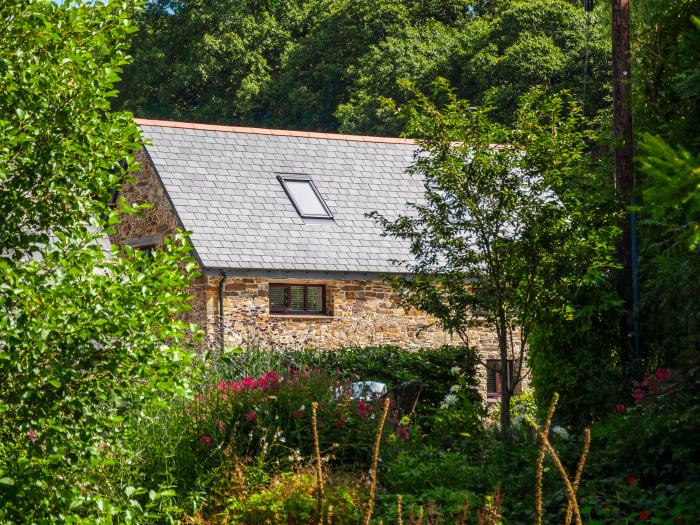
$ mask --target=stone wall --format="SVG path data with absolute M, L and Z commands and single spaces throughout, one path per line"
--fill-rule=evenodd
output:
M 434 325 L 434 321 L 426 314 L 413 309 L 405 309 L 399 305 L 396 296 L 379 280 L 324 280 L 272 279 L 236 277 L 226 279 L 224 290 L 225 330 L 225 342 L 232 345 L 245 345 L 259 340 L 268 344 L 290 348 L 331 348 L 350 345 L 373 345 L 390 344 L 411 349 L 449 344 L 452 340 Z M 321 284 L 326 286 L 326 303 L 327 315 L 269 314 L 268 290 L 270 282 L 289 284 Z M 218 317 L 218 277 L 210 277 L 208 297 L 211 323 L 215 327 Z
M 132 175 L 134 180 L 122 186 L 120 193 L 130 204 L 137 204 L 150 203 L 151 207 L 137 214 L 122 214 L 120 223 L 111 242 L 121 245 L 128 244 L 135 247 L 161 244 L 164 237 L 173 235 L 181 226 L 146 154 L 142 150 L 134 154 L 136 159 L 140 163 L 141 169 Z

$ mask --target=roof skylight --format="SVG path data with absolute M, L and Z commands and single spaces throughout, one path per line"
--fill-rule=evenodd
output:
M 330 211 L 313 182 L 308 176 L 283 174 L 277 176 L 299 215 L 303 218 L 318 218 L 329 219 L 333 217 Z

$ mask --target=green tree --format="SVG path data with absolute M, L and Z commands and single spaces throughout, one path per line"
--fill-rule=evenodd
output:
M 408 102 L 411 97 L 410 91 L 402 88 L 398 80 L 409 79 L 420 89 L 428 89 L 438 76 L 446 76 L 452 81 L 457 79 L 447 76 L 456 70 L 454 59 L 463 45 L 468 45 L 461 31 L 432 20 L 421 26 L 407 28 L 397 35 L 389 37 L 372 47 L 349 72 L 354 81 L 349 89 L 349 100 L 339 105 L 335 113 L 340 123 L 340 132 L 400 135 L 405 125 L 393 109 L 393 105 Z M 394 104 L 387 104 L 386 97 L 390 97 Z
M 700 153 L 700 135 L 696 130 L 700 122 L 700 7 L 696 0 L 683 0 L 672 2 L 660 0 L 647 0 L 635 3 L 633 42 L 633 84 L 636 128 L 641 131 L 659 135 L 672 144 L 678 144 L 693 153 Z
M 448 91 L 448 102 L 440 108 L 421 94 L 408 106 L 410 135 L 417 137 L 424 154 L 418 156 L 411 170 L 426 181 L 425 202 L 412 204 L 413 213 L 393 220 L 375 214 L 387 233 L 410 243 L 413 260 L 405 262 L 413 276 L 389 281 L 402 295 L 404 302 L 434 315 L 443 328 L 469 344 L 469 325 L 480 318 L 497 331 L 502 377 L 507 378 L 507 362 L 514 362 L 515 380 L 501 382 L 501 428 L 505 437 L 510 435 L 510 399 L 521 376 L 530 331 L 542 310 L 562 299 L 551 292 L 562 280 L 585 278 L 587 272 L 601 272 L 611 259 L 611 243 L 588 228 L 586 197 L 575 190 L 595 185 L 597 175 L 588 163 L 578 104 L 560 97 L 541 99 L 541 91 L 534 91 L 525 98 L 511 128 L 492 121 L 489 109 L 474 108 Z M 583 276 L 569 273 L 571 266 L 564 261 L 574 256 L 562 249 L 570 249 L 588 263 Z M 443 81 L 437 85 L 445 97 Z M 568 305 L 561 303 L 558 307 L 565 311 Z
M 697 298 L 700 293 L 700 281 L 697 277 L 700 267 L 700 155 L 693 155 L 680 146 L 673 147 L 657 135 L 643 134 L 641 138 L 638 160 L 639 171 L 644 177 L 643 199 L 640 208 L 640 239 L 641 323 L 644 345 L 643 356 L 647 370 L 662 366 L 682 367 L 689 364 L 694 368 L 700 341 L 700 309 Z
M 338 125 L 334 113 L 339 104 L 345 101 L 348 89 L 354 79 L 354 70 L 360 59 L 371 47 L 398 33 L 410 25 L 409 11 L 402 0 L 341 0 L 327 3 L 316 15 L 306 34 L 297 41 L 291 43 L 283 59 L 283 68 L 268 95 L 266 102 L 270 112 L 265 121 L 276 126 L 335 131 Z
M 608 80 L 610 76 L 610 44 L 608 24 L 609 15 L 602 3 L 593 14 L 586 15 L 581 6 L 560 0 L 513 1 L 500 9 L 497 14 L 489 18 L 489 31 L 475 33 L 481 35 L 479 44 L 465 47 L 459 58 L 462 65 L 458 86 L 460 95 L 480 105 L 488 100 L 499 108 L 495 115 L 507 123 L 517 110 L 519 98 L 536 85 L 546 86 L 553 93 L 566 89 L 582 101 L 586 85 L 584 108 L 586 115 L 591 116 L 609 106 Z
M 647 370 L 660 366 L 693 367 L 697 357 L 700 310 L 698 303 L 698 248 L 697 244 L 698 204 L 698 154 L 700 150 L 700 103 L 700 21 L 697 1 L 689 0 L 674 2 L 649 0 L 635 4 L 633 40 L 633 91 L 638 150 L 636 155 L 637 169 L 637 195 L 639 222 L 639 278 L 640 300 L 639 322 L 641 329 L 642 354 Z
M 516 113 L 520 98 L 536 85 L 543 85 L 552 93 L 567 89 L 581 100 L 587 115 L 605 114 L 609 106 L 608 82 L 610 67 L 610 42 L 607 11 L 602 7 L 587 15 L 581 8 L 563 0 L 538 0 L 534 2 L 508 2 L 484 16 L 474 16 L 461 19 L 449 24 L 433 21 L 416 26 L 414 19 L 407 29 L 372 46 L 351 70 L 352 84 L 349 88 L 347 102 L 341 103 L 335 113 L 342 131 L 398 134 L 405 123 L 396 120 L 384 100 L 389 98 L 399 103 L 406 102 L 408 94 L 401 89 L 398 80 L 408 79 L 424 90 L 438 76 L 449 79 L 460 96 L 478 104 L 492 104 L 495 108 L 493 115 L 508 124 Z
M 0 23 L 4 29 L 0 49 L 0 208 L 4 220 L 0 225 L 0 502 L 0 522 L 7 523 L 62 521 L 75 512 L 91 514 L 107 507 L 94 493 L 85 467 L 109 461 L 114 429 L 130 407 L 148 405 L 165 392 L 185 391 L 184 373 L 192 355 L 188 349 L 192 328 L 175 317 L 189 308 L 185 291 L 194 269 L 184 238 L 165 245 L 152 259 L 138 252 L 109 249 L 104 242 L 120 211 L 138 212 L 112 200 L 121 183 L 135 167 L 131 152 L 140 146 L 140 136 L 130 114 L 110 111 L 117 76 L 127 60 L 128 39 L 133 30 L 127 3 L 56 3 L 47 0 L 9 0 L 0 4 Z

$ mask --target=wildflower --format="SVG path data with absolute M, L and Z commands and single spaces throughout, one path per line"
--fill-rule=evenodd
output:
M 189 415 L 192 413 L 192 408 L 190 407 L 186 407 L 184 410 L 185 413 Z
M 29 440 L 33 443 L 35 443 L 37 439 L 37 435 L 34 430 L 30 429 L 27 432 L 27 436 Z
M 304 414 L 304 410 L 302 409 L 298 409 L 300 410 L 296 410 L 292 413 L 292 417 L 295 419 L 302 417 Z
M 249 411 L 244 416 L 247 421 L 254 422 L 257 420 L 257 415 L 255 411 Z
M 650 516 L 649 512 L 643 511 L 639 514 L 639 518 L 642 522 L 643 521 L 649 520 Z
M 461 387 L 459 384 L 455 384 L 450 387 L 450 392 L 454 393 L 458 393 L 461 389 Z
M 630 394 L 634 399 L 636 403 L 640 403 L 646 396 L 646 389 L 642 384 L 638 384 L 631 390 Z
M 399 438 L 404 440 L 408 439 L 409 435 L 409 431 L 408 427 L 404 426 L 400 426 L 398 430 L 398 436 Z
M 664 381 L 669 379 L 671 374 L 670 373 L 670 369 L 666 368 L 658 368 L 655 372 L 655 374 L 656 378 L 660 381 Z
M 344 418 L 342 417 L 340 418 L 334 422 L 334 426 L 339 429 L 343 428 L 344 424 Z
M 601 504 L 601 508 L 603 509 L 607 509 L 609 508 L 609 504 L 606 502 L 605 502 Z
M 223 391 L 227 389 L 228 388 L 228 384 L 223 380 L 222 380 L 218 383 L 217 388 L 218 390 Z
M 569 440 L 569 436 L 568 432 L 562 427 L 560 426 L 556 426 L 552 428 L 552 432 L 556 435 L 565 440 Z
M 618 403 L 615 405 L 615 409 L 618 414 L 621 414 L 625 412 L 625 405 L 622 403 Z
M 459 366 L 454 366 L 450 369 L 450 373 L 455 376 L 460 374 L 461 370 Z
M 212 443 L 211 437 L 207 436 L 208 435 L 204 435 L 200 437 L 200 441 L 206 445 L 207 446 L 211 446 L 211 441 Z
M 457 396 L 453 394 L 447 394 L 439 407 L 444 409 L 448 408 L 457 402 Z
M 223 433 L 225 429 L 224 426 L 223 422 L 220 418 L 216 418 L 214 422 L 219 431 Z
M 625 483 L 626 481 L 627 485 L 633 485 L 637 480 L 637 478 L 631 475 L 630 475 L 625 478 Z

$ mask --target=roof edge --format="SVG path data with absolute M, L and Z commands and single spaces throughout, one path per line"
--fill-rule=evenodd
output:
M 187 122 L 149 119 L 135 118 L 134 122 L 139 125 L 146 126 L 154 126 L 189 129 L 207 131 L 216 131 L 279 136 L 312 138 L 332 140 L 342 140 L 362 142 L 389 143 L 394 144 L 417 144 L 414 140 L 405 138 L 355 135 L 345 134 L 328 133 L 262 128 L 205 124 Z
M 228 268 L 201 266 L 202 274 L 209 276 L 220 276 L 225 273 L 227 277 L 253 277 L 273 279 L 302 279 L 325 280 L 384 280 L 388 277 L 395 276 L 411 276 L 408 272 L 344 271 L 333 270 L 329 271 L 317 270 L 300 270 L 256 269 Z

